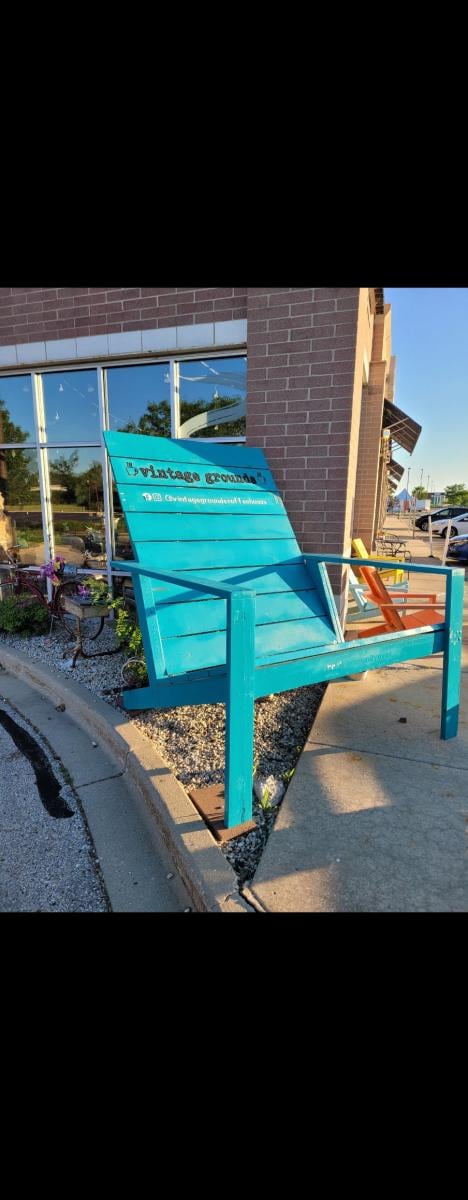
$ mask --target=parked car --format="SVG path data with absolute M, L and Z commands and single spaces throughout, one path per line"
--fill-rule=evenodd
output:
M 444 518 L 453 518 L 461 514 L 466 512 L 466 506 L 444 506 L 443 508 L 437 509 L 430 513 L 426 511 L 415 520 L 415 526 L 422 530 L 428 530 L 428 517 L 431 516 L 434 528 L 434 522 Z
M 451 529 L 451 537 L 456 537 L 464 532 L 468 532 L 468 511 L 464 510 L 459 516 L 452 518 Z M 448 521 L 446 517 L 437 520 L 432 522 L 432 529 L 434 533 L 438 534 L 442 537 L 445 537 L 448 526 Z
M 459 562 L 468 562 L 468 533 L 459 535 L 449 541 L 447 557 L 449 559 L 455 558 Z

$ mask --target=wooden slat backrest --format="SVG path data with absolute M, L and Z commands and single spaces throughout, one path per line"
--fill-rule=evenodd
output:
M 335 642 L 337 636 L 322 588 L 306 567 L 281 498 L 262 451 L 242 445 L 223 445 L 109 432 L 104 435 L 120 499 L 137 561 L 167 571 L 205 573 L 208 580 L 251 585 L 256 591 L 256 660 L 258 665 L 305 653 L 308 649 Z M 157 618 L 160 641 L 159 671 L 169 675 L 218 666 L 226 662 L 226 602 L 174 584 L 152 581 L 151 597 L 157 600 Z
M 399 630 L 403 630 L 405 626 L 396 609 L 392 607 L 392 598 L 379 574 L 375 568 L 369 567 L 361 566 L 361 572 L 374 599 L 379 608 L 383 603 L 387 607 L 381 608 L 382 613 L 388 626 L 395 631 Z

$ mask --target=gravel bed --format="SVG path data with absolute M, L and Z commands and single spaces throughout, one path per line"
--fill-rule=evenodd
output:
M 225 718 L 225 705 L 213 704 L 160 711 L 150 710 L 135 715 L 132 719 L 139 730 L 153 742 L 164 761 L 186 790 L 223 781 Z M 255 773 L 264 778 L 272 776 L 287 786 L 319 707 L 326 685 L 319 684 L 294 690 L 257 701 L 255 705 Z M 73 670 L 62 656 L 68 643 L 61 629 L 51 635 L 28 638 L 0 633 L 0 644 L 19 649 L 35 660 L 56 668 L 118 709 L 121 690 L 121 667 L 129 656 L 125 651 L 92 660 L 79 658 Z M 279 807 L 263 807 L 255 797 L 252 815 L 257 824 L 256 830 L 222 845 L 223 852 L 236 873 L 241 887 L 254 876 Z M 96 643 L 85 640 L 84 647 L 89 652 L 115 648 L 116 642 L 112 627 L 106 627 Z

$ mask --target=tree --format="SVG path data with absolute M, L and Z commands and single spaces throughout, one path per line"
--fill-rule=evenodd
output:
M 418 485 L 413 488 L 412 495 L 416 500 L 421 500 L 426 498 L 427 494 L 426 490 L 422 485 Z
M 77 477 L 76 469 L 79 459 L 79 455 L 77 449 L 67 457 L 63 454 L 50 464 L 50 475 L 51 483 L 61 488 L 63 493 L 60 498 L 60 503 L 65 504 L 72 504 L 76 502 L 76 497 L 75 493 Z
M 456 483 L 445 488 L 445 499 L 448 504 L 452 504 L 459 505 L 468 504 L 468 490 L 464 483 Z
M 131 421 L 121 428 L 122 432 L 147 434 L 147 435 L 167 437 L 170 438 L 171 434 L 171 424 L 170 405 L 168 401 L 162 401 L 158 403 L 151 402 L 147 405 L 147 409 L 138 422 Z
M 97 511 L 102 511 L 103 507 L 103 492 L 102 469 L 100 461 L 94 461 L 87 470 L 80 475 L 76 477 L 75 490 L 75 498 L 77 503 L 86 507 L 91 510 L 93 508 Z
M 38 478 L 35 452 L 31 450 L 7 449 L 0 451 L 0 491 L 4 497 L 4 501 L 11 506 L 25 505 L 39 502 L 39 491 L 35 500 L 31 493 L 31 488 L 38 488 Z M 30 436 L 29 432 L 24 430 L 13 422 L 4 401 L 0 397 L 0 442 L 10 443 L 24 443 Z
M 131 421 L 121 428 L 121 432 L 139 433 L 170 438 L 171 434 L 171 421 L 170 406 L 168 401 L 162 401 L 158 403 L 150 402 L 138 422 Z M 208 404 L 205 399 L 189 402 L 181 399 L 180 406 L 180 420 L 181 424 L 200 413 L 229 407 L 238 403 L 238 398 L 219 395 Z M 235 421 L 227 422 L 220 421 L 215 433 L 216 437 L 226 437 L 240 436 L 245 433 L 245 420 L 241 418 Z M 194 438 L 207 437 L 207 432 L 205 428 L 195 433 Z

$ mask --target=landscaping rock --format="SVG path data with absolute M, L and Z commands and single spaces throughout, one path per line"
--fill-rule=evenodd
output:
M 263 698 L 255 702 L 255 762 L 253 816 L 257 829 L 221 845 L 222 851 L 237 874 L 240 886 L 251 878 L 255 872 L 281 802 L 280 789 L 284 793 L 317 713 L 326 685 L 318 684 Z M 148 710 L 134 713 L 132 719 L 137 728 L 154 743 L 155 747 L 186 791 L 222 782 L 224 777 L 225 725 L 225 705 L 211 704 L 164 710 Z M 60 627 L 54 635 L 27 638 L 0 633 L 0 643 L 21 650 L 35 660 L 60 669 L 73 680 L 81 683 L 121 712 L 123 720 L 128 719 L 121 711 L 121 668 L 130 655 L 124 651 L 107 656 L 84 659 L 79 656 L 75 668 L 61 656 L 67 647 L 66 636 Z M 116 648 L 115 630 L 109 625 L 96 642 L 84 639 L 84 648 L 93 655 L 98 650 Z M 265 785 L 269 790 L 269 808 L 261 806 Z M 96 621 L 90 621 L 90 634 L 96 631 Z

